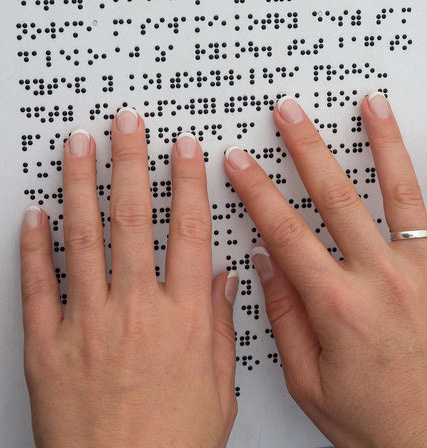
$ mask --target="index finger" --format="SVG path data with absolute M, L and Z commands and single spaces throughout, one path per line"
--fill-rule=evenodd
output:
M 249 154 L 240 148 L 233 146 L 226 151 L 224 165 L 228 176 L 238 194 L 258 228 L 268 248 L 280 266 L 306 301 L 313 296 L 314 291 L 318 297 L 319 289 L 324 289 L 344 271 L 334 260 L 322 244 L 312 232 L 298 213 L 294 211 L 267 175 Z

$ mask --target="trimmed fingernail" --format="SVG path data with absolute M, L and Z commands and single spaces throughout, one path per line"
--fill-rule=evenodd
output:
M 117 126 L 119 131 L 126 134 L 130 134 L 136 131 L 138 127 L 138 115 L 135 110 L 129 107 L 122 107 L 117 114 Z
M 377 118 L 384 119 L 389 118 L 389 109 L 388 102 L 385 96 L 382 92 L 377 91 L 369 95 L 369 103 L 371 110 Z
M 279 111 L 281 116 L 285 121 L 289 123 L 294 124 L 298 123 L 302 121 L 304 117 L 303 111 L 294 98 L 286 95 L 284 95 L 277 101 L 276 106 Z
M 192 133 L 188 132 L 184 132 L 179 135 L 177 139 L 177 147 L 178 153 L 180 157 L 188 159 L 193 158 L 196 154 L 196 138 Z
M 230 305 L 234 305 L 236 298 L 238 290 L 239 284 L 239 276 L 237 271 L 235 270 L 231 270 L 228 275 L 225 288 L 225 296 L 227 300 L 232 304 Z
M 24 224 L 26 229 L 32 229 L 36 228 L 40 225 L 41 221 L 41 209 L 37 206 L 30 206 L 26 208 L 26 209 L 24 217 Z
M 271 259 L 270 255 L 266 248 L 261 246 L 257 246 L 252 249 L 251 253 L 251 257 L 256 269 L 262 283 L 269 281 L 273 277 L 274 273 L 274 268 Z
M 225 155 L 226 158 L 234 169 L 241 170 L 245 170 L 251 166 L 251 156 L 246 152 L 240 148 L 236 146 L 232 146 L 226 150 Z
M 72 155 L 78 157 L 82 157 L 86 156 L 89 152 L 90 142 L 90 134 L 86 131 L 82 129 L 79 129 L 72 132 L 70 136 L 70 151 Z

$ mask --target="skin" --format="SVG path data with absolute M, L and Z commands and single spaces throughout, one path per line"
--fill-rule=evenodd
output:
M 231 306 L 225 297 L 226 273 L 216 278 L 211 288 L 210 220 L 201 148 L 196 159 L 182 161 L 173 148 L 174 194 L 165 284 L 156 283 L 152 253 L 151 209 L 143 122 L 140 117 L 138 131 L 131 135 L 120 135 L 114 119 L 112 128 L 114 168 L 111 202 L 113 266 L 112 285 L 107 285 L 101 227 L 95 188 L 95 144 L 91 138 L 91 152 L 86 158 L 74 159 L 65 145 L 64 200 L 64 222 L 70 302 L 63 319 L 59 304 L 57 283 L 53 273 L 48 217 L 43 213 L 40 227 L 22 230 L 21 244 L 26 376 L 31 399 L 35 439 L 38 447 L 182 446 L 213 447 L 225 445 L 237 411 L 234 393 L 234 337 Z M 257 163 L 246 153 L 246 169 L 237 170 L 226 157 L 224 165 L 227 175 L 261 233 L 270 254 L 272 274 L 267 277 L 259 270 L 259 254 L 254 257 L 264 288 L 267 310 L 284 367 L 287 388 L 299 405 L 336 447 L 423 447 L 427 445 L 427 299 L 427 239 L 386 243 L 353 187 L 305 113 L 301 122 L 287 123 L 275 107 L 274 120 L 314 203 L 346 259 L 337 264 Z M 392 231 L 427 229 L 427 215 L 416 177 L 391 108 L 389 118 L 377 118 L 366 97 L 360 106 L 371 143 L 384 200 L 387 221 Z
M 227 273 L 220 274 L 212 283 L 211 250 L 211 226 L 203 153 L 198 142 L 195 158 L 183 158 L 178 155 L 176 143 L 173 149 L 173 208 L 170 226 L 165 283 L 158 283 L 155 277 L 151 215 L 152 211 L 147 164 L 147 147 L 143 120 L 138 115 L 138 130 L 125 134 L 119 131 L 116 117 L 112 124 L 112 151 L 114 162 L 110 206 L 113 267 L 111 285 L 107 283 L 102 226 L 96 191 L 95 142 L 91 137 L 89 154 L 81 158 L 71 155 L 69 139 L 64 148 L 64 223 L 69 299 L 64 318 L 58 299 L 58 285 L 53 272 L 48 216 L 43 212 L 39 227 L 28 229 L 24 223 L 21 241 L 23 312 L 25 336 L 25 370 L 31 401 L 34 436 L 37 448 L 100 447 L 212 447 L 225 446 L 237 412 L 234 388 L 235 360 L 235 337 L 232 318 L 232 304 L 225 298 Z
M 267 310 L 282 361 L 288 390 L 305 412 L 336 447 L 356 448 L 385 447 L 427 447 L 427 239 L 397 241 L 389 244 L 384 240 L 356 192 L 354 186 L 341 169 L 305 113 L 302 122 L 287 123 L 275 107 L 274 119 L 298 171 L 329 230 L 343 253 L 346 261 L 337 264 L 299 216 L 281 195 L 269 178 L 254 160 L 248 157 L 249 167 L 242 171 L 235 170 L 226 159 L 225 170 L 261 233 L 273 260 L 273 275 L 263 283 Z M 366 97 L 360 105 L 370 140 L 381 185 L 387 222 L 392 231 L 427 229 L 427 214 L 413 168 L 391 109 L 389 118 L 377 118 L 371 110 L 369 101 Z

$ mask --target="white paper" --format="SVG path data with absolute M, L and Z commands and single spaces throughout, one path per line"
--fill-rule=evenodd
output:
M 28 399 L 23 372 L 23 338 L 19 284 L 19 232 L 24 206 L 43 200 L 42 206 L 59 226 L 53 232 L 55 266 L 65 275 L 61 213 L 57 189 L 61 187 L 61 172 L 57 170 L 62 160 L 63 142 L 74 128 L 85 128 L 96 138 L 99 189 L 107 193 L 112 169 L 106 167 L 111 157 L 108 133 L 112 116 L 123 103 L 136 107 L 144 119 L 150 134 L 149 153 L 157 168 L 151 172 L 151 182 L 158 182 L 158 196 L 152 199 L 160 221 L 154 227 L 155 239 L 165 246 L 168 225 L 160 222 L 167 214 L 160 209 L 170 207 L 170 197 L 160 197 L 170 179 L 170 165 L 164 162 L 178 130 L 195 130 L 208 156 L 207 167 L 212 214 L 224 216 L 214 220 L 214 275 L 236 263 L 242 282 L 234 311 L 237 336 L 237 376 L 239 414 L 230 440 L 229 447 L 264 447 L 317 448 L 329 444 L 288 395 L 279 362 L 273 362 L 277 349 L 270 335 L 260 285 L 252 264 L 245 262 L 257 236 L 254 225 L 229 187 L 222 166 L 223 151 L 233 143 L 254 151 L 263 167 L 275 179 L 287 179 L 278 186 L 287 199 L 293 199 L 299 211 L 326 246 L 334 251 L 336 246 L 312 208 L 302 208 L 308 197 L 289 155 L 276 162 L 286 150 L 275 128 L 271 110 L 279 94 L 296 95 L 327 143 L 337 150 L 336 158 L 350 174 L 369 209 L 385 237 L 389 238 L 378 183 L 367 183 L 374 165 L 363 123 L 357 132 L 361 99 L 379 88 L 387 93 L 416 168 L 423 191 L 427 193 L 424 113 L 426 98 L 427 4 L 419 0 L 375 2 L 323 0 L 287 1 L 253 0 L 185 1 L 70 1 L 38 2 L 29 0 L 4 3 L 0 21 L 1 50 L 0 93 L 2 107 L 0 161 L 1 188 L 0 277 L 0 433 L 1 447 L 33 447 Z M 163 279 L 165 250 L 156 250 L 156 261 Z M 101 209 L 109 216 L 106 194 L 100 197 Z M 240 346 L 240 338 L 249 336 L 249 345 Z M 57 110 L 60 114 L 49 123 L 49 113 Z M 269 148 L 273 148 L 274 158 L 263 158 Z M 61 279 L 61 292 L 66 294 L 66 279 Z M 24 192 L 35 190 L 35 200 Z M 337 97 L 328 108 L 328 96 Z M 326 76 L 330 64 L 331 80 Z M 360 145 L 364 151 L 353 152 Z

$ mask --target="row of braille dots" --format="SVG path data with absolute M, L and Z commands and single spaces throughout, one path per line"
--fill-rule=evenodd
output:
M 251 335 L 251 331 L 247 330 L 246 330 L 243 335 L 239 336 L 236 332 L 235 335 L 235 341 L 238 342 L 241 347 L 247 346 L 251 346 L 250 345 L 252 341 L 256 341 L 258 338 L 256 334 Z
M 89 48 L 86 53 L 91 56 L 90 57 L 87 61 L 88 65 L 93 65 L 95 61 L 99 59 L 99 58 L 104 59 L 108 58 L 106 53 L 97 54 L 99 53 L 94 53 L 93 49 Z M 65 57 L 67 61 L 71 61 L 71 60 L 73 56 L 70 54 L 66 54 L 65 50 L 61 49 L 59 53 L 63 56 L 65 55 Z M 78 49 L 74 49 L 72 53 L 76 56 L 79 55 L 80 51 Z M 80 61 L 76 59 L 75 61 L 74 59 L 74 63 L 75 67 L 80 65 Z
M 259 320 L 260 316 L 260 308 L 258 304 L 253 305 L 249 304 L 245 305 L 243 305 L 241 306 L 241 310 L 245 312 L 247 316 L 252 317 L 253 317 L 254 320 Z M 243 290 L 242 293 L 244 292 Z
M 286 22 L 285 18 L 281 18 L 279 13 L 272 14 L 268 12 L 265 19 L 258 19 L 253 17 L 253 14 L 248 14 L 248 19 L 253 21 L 253 26 L 252 24 L 248 26 L 248 30 L 251 31 L 253 30 L 255 26 L 261 25 L 260 28 L 265 31 L 268 27 L 268 25 L 273 25 L 276 30 L 280 29 L 280 25 L 284 25 Z M 287 18 L 292 19 L 292 23 L 287 23 L 287 28 L 290 29 L 294 28 L 294 29 L 298 28 L 298 12 L 287 12 Z M 236 31 L 240 31 L 240 27 L 236 26 Z
M 166 22 L 165 18 L 163 17 L 160 18 L 158 24 L 157 22 L 153 24 L 154 29 L 159 29 L 161 24 L 167 23 L 166 24 L 169 29 L 172 29 L 175 34 L 179 34 L 179 30 L 180 22 L 186 22 L 186 17 L 182 16 L 184 17 L 179 18 L 174 16 L 171 22 Z M 141 35 L 145 35 L 147 32 L 147 24 L 151 24 L 152 22 L 151 18 L 147 18 L 145 22 L 147 22 L 140 25 L 140 31 Z
M 106 59 L 108 54 L 102 53 L 103 54 L 94 53 L 93 49 L 90 48 L 86 51 L 90 58 L 87 61 L 88 65 L 93 65 L 96 60 L 100 59 Z M 46 50 L 45 55 L 46 67 L 52 67 L 52 50 Z M 23 58 L 24 62 L 28 63 L 30 60 L 30 51 L 20 51 L 17 53 L 18 57 Z M 66 61 L 71 61 L 73 57 L 71 54 L 67 54 L 62 48 L 59 52 L 60 56 L 65 56 Z M 78 49 L 74 49 L 72 52 L 73 55 L 76 56 L 80 53 Z M 76 59 L 73 62 L 75 66 L 80 66 L 80 60 Z M 31 51 L 31 56 L 36 57 L 38 54 L 36 50 Z
M 323 38 L 319 38 L 317 43 L 313 44 L 312 49 L 301 49 L 300 51 L 300 55 L 306 55 L 308 56 L 312 54 L 316 55 L 320 52 L 318 51 L 324 48 L 324 40 Z M 301 40 L 295 39 L 293 40 L 292 44 L 287 46 L 287 54 L 288 56 L 292 56 L 294 51 L 297 51 L 300 47 L 300 45 L 304 45 L 306 43 L 305 39 L 299 39 Z
M 56 161 L 52 160 L 50 163 L 51 166 L 56 168 L 56 171 L 60 172 L 61 170 L 62 172 L 62 161 L 58 160 Z M 28 175 L 29 171 L 29 165 L 27 161 L 22 164 L 23 168 L 23 173 Z M 50 175 L 46 172 L 44 172 L 38 171 L 36 174 L 38 178 L 46 178 Z M 42 162 L 38 161 L 36 164 L 38 168 L 42 168 Z
M 42 116 L 41 118 L 41 113 L 44 113 L 47 109 L 43 106 L 39 107 L 39 106 L 34 107 L 34 113 L 31 107 L 21 107 L 21 113 L 25 113 L 27 118 L 33 118 L 31 117 L 40 118 L 40 123 L 45 123 L 47 122 L 52 123 L 56 120 L 54 119 L 62 116 L 62 121 L 65 122 L 70 121 L 71 123 L 74 119 L 73 105 L 69 105 L 67 110 L 63 110 L 61 114 L 59 106 L 54 106 L 53 111 L 49 111 L 47 114 L 48 118 Z
M 391 14 L 395 12 L 393 8 L 390 8 L 387 12 L 387 9 L 383 8 L 381 12 L 377 14 L 376 18 L 376 22 L 379 26 L 387 17 L 387 13 Z M 403 7 L 401 10 L 402 13 L 410 13 L 412 12 L 412 8 L 410 7 Z M 404 25 L 407 21 L 406 18 L 402 18 L 402 22 Z
M 346 10 L 343 11 L 343 15 L 339 15 L 338 17 L 330 14 L 332 13 L 328 10 L 324 12 L 325 16 L 331 18 L 329 19 L 333 22 L 337 21 L 338 26 L 343 26 L 344 16 L 348 16 L 350 11 Z M 361 10 L 357 10 L 356 13 L 350 16 L 350 22 L 351 26 L 360 26 L 361 24 Z M 316 11 L 312 11 L 312 15 L 317 18 L 318 21 L 321 22 L 323 21 L 323 13 L 320 13 Z
M 58 187 L 56 192 L 55 192 L 50 195 L 41 188 L 37 189 L 37 191 L 33 188 L 24 190 L 24 195 L 29 197 L 30 201 L 37 201 L 39 205 L 43 205 L 45 200 L 52 198 L 58 202 L 58 204 L 63 204 L 63 191 L 61 187 Z M 39 176 L 42 177 L 49 177 L 47 176 Z
M 212 70 L 209 72 L 211 79 L 203 75 L 202 71 L 197 71 L 196 76 L 192 76 L 187 72 L 182 72 L 184 73 L 177 72 L 173 78 L 170 78 L 170 88 L 175 89 L 185 88 L 189 88 L 191 83 L 195 83 L 197 87 L 203 87 L 203 83 L 208 83 L 212 87 L 221 87 L 224 80 L 227 85 L 234 86 L 234 79 L 241 80 L 242 76 L 239 74 L 235 75 L 233 69 L 229 69 L 227 73 L 226 71 L 223 75 L 220 69 L 217 70 Z
M 269 146 L 268 148 L 264 147 L 262 150 L 262 154 L 256 152 L 254 148 L 248 151 L 258 160 L 262 158 L 267 159 L 275 159 L 276 163 L 281 163 L 283 159 L 287 157 L 287 154 L 283 148 L 279 147 L 274 148 Z M 285 184 L 287 179 L 282 179 L 279 173 L 276 177 L 276 184 Z
M 36 96 L 40 95 L 42 96 L 46 94 L 48 95 L 52 95 L 54 91 L 59 88 L 59 83 L 66 84 L 66 87 L 70 89 L 74 88 L 74 92 L 77 94 L 83 93 L 82 94 L 86 93 L 86 88 L 81 86 L 81 83 L 85 83 L 86 79 L 85 77 L 74 77 L 74 84 L 71 82 L 67 82 L 67 79 L 64 77 L 59 80 L 58 78 L 53 78 L 51 82 L 47 83 L 45 81 L 43 78 L 38 79 L 36 78 L 32 80 L 34 88 L 33 93 Z M 25 85 L 25 90 L 31 90 L 31 79 L 20 79 L 19 82 L 20 85 Z
M 328 129 L 332 130 L 332 131 L 335 135 L 338 131 L 338 127 L 337 123 L 333 122 L 334 123 L 321 123 L 319 119 L 317 118 L 313 120 L 315 121 L 314 122 L 320 129 L 324 129 L 325 127 Z
M 395 35 L 395 39 L 390 41 L 390 51 L 394 51 L 396 47 L 398 47 L 401 45 L 402 50 L 406 51 L 408 49 L 408 45 L 412 45 L 413 42 L 412 39 L 408 39 L 408 35 L 404 34 L 402 36 L 398 35 Z
M 231 260 L 231 266 L 228 266 L 227 269 L 229 271 L 233 270 L 237 270 L 238 264 L 239 264 L 247 270 L 248 270 L 255 267 L 252 263 L 251 265 L 250 255 L 249 254 L 245 254 L 243 259 L 238 260 L 232 259 L 231 255 L 226 255 L 226 260 L 230 262 Z
M 169 87 L 172 89 L 191 88 L 195 86 L 201 88 L 206 85 L 213 87 L 221 87 L 225 84 L 230 86 L 234 86 L 236 81 L 242 81 L 242 74 L 235 74 L 235 70 L 231 69 L 223 73 L 219 70 L 210 70 L 209 75 L 204 75 L 202 71 L 197 71 L 195 75 L 192 75 L 188 72 L 177 72 L 174 77 L 169 79 Z M 275 67 L 272 72 L 267 68 L 262 68 L 262 78 L 267 80 L 271 85 L 274 81 L 274 72 L 279 73 L 282 78 L 288 77 L 292 78 L 300 70 L 300 66 L 294 66 L 292 70 L 288 70 L 285 66 Z M 146 72 L 140 75 L 143 80 L 140 88 L 146 91 L 155 84 L 158 90 L 162 89 L 163 82 L 161 73 L 156 73 L 156 79 L 150 77 Z M 252 67 L 249 71 L 249 82 L 253 85 L 256 81 L 256 69 Z M 136 87 L 134 83 L 129 86 L 130 91 L 135 91 Z M 135 81 L 135 73 L 128 76 L 131 81 Z M 263 98 L 268 100 L 268 96 Z M 253 95 L 251 98 L 255 98 Z
M 241 357 L 240 356 L 236 356 L 236 363 L 238 364 L 241 362 L 242 367 L 247 367 L 247 371 L 252 371 L 254 367 L 254 366 L 258 366 L 261 362 L 257 359 L 254 359 L 252 355 L 245 355 Z
M 358 75 L 363 75 L 365 79 L 369 79 L 371 75 L 375 73 L 375 68 L 371 67 L 369 63 L 365 63 L 364 68 L 358 67 L 357 63 L 353 63 L 351 68 L 346 68 L 344 64 L 339 65 L 340 74 L 338 74 L 338 71 L 329 64 L 325 66 L 323 65 L 314 65 L 313 77 L 314 81 L 319 81 L 319 72 L 324 71 L 326 76 L 325 77 L 326 81 L 331 81 L 333 77 L 337 77 L 337 75 L 340 80 L 344 80 L 346 76 L 351 74 Z M 388 74 L 386 72 L 382 73 L 378 73 L 377 76 L 379 78 L 387 78 Z
M 345 92 L 346 91 L 341 91 L 339 92 L 339 96 L 343 98 L 338 98 L 338 96 L 333 94 L 331 91 L 327 91 L 327 104 L 326 102 L 327 107 L 332 107 L 333 103 L 337 103 L 339 106 L 344 107 L 347 103 L 351 101 L 351 96 L 354 96 L 353 97 L 358 94 L 357 90 L 353 90 L 351 94 L 351 95 Z M 357 100 L 353 99 L 352 104 L 353 106 L 357 106 L 358 102 Z M 320 105 L 317 101 L 314 105 L 315 108 L 319 108 L 321 106 Z M 317 99 L 320 95 L 320 93 L 316 91 L 314 95 Z M 338 126 L 334 126 L 335 129 Z
M 369 167 L 371 168 L 366 168 L 364 172 L 365 172 L 367 176 L 365 179 L 365 183 L 369 184 L 371 183 L 375 183 L 376 181 L 376 171 L 375 167 Z M 360 171 L 356 168 L 352 169 L 346 169 L 346 173 L 348 178 L 356 185 L 360 181 L 356 178 L 354 178 L 359 172 Z
M 55 5 L 55 0 L 36 0 L 35 3 L 36 6 L 43 6 L 44 11 L 49 11 L 50 7 L 54 5 Z M 66 5 L 70 4 L 72 5 L 76 5 L 78 9 L 83 9 L 83 0 L 63 0 L 63 4 Z M 25 0 L 21 0 L 21 6 L 27 6 L 27 4 L 30 4 Z
M 207 25 L 210 27 L 214 26 L 215 22 L 219 21 L 219 17 L 218 15 L 214 15 L 212 20 L 207 21 Z M 195 16 L 194 18 L 195 22 L 204 22 L 208 19 L 204 16 Z M 224 20 L 221 20 L 220 24 L 222 25 L 220 26 L 226 26 L 227 24 L 228 23 Z M 194 31 L 197 33 L 198 33 L 202 30 L 199 29 L 201 28 L 197 26 Z
M 28 147 L 33 145 L 34 141 L 33 136 L 31 135 L 22 135 L 21 138 L 21 148 L 23 152 L 26 152 L 28 149 Z M 36 134 L 34 138 L 38 140 L 42 137 L 38 134 Z
M 50 35 L 51 39 L 56 39 L 58 33 L 64 33 L 66 28 L 71 26 L 76 27 L 80 27 L 84 26 L 84 21 L 74 21 L 72 22 L 66 21 L 63 26 L 57 27 L 56 22 L 51 22 L 49 27 L 44 27 L 44 33 Z M 33 22 L 29 24 L 25 23 L 17 23 L 16 28 L 22 30 L 21 34 L 16 35 L 18 40 L 22 40 L 24 35 L 29 34 L 32 40 L 36 40 L 37 36 L 43 33 L 43 29 L 39 27 Z M 75 31 L 73 34 L 73 38 L 78 38 L 79 34 Z M 90 32 L 93 29 L 89 26 L 86 30 Z M 30 30 L 34 30 L 32 34 Z
M 369 142 L 353 142 L 352 145 L 352 149 L 348 148 L 346 144 L 342 143 L 338 147 L 345 152 L 347 154 L 353 153 L 354 154 L 362 153 L 365 146 L 367 148 L 371 147 Z M 337 154 L 339 150 L 333 148 L 331 144 L 328 144 L 328 147 L 333 154 Z M 358 119 L 360 118 L 359 116 Z
M 202 56 L 208 55 L 206 56 L 210 59 L 228 59 L 228 53 L 224 51 L 221 54 L 221 48 L 224 49 L 228 47 L 226 42 L 218 43 L 220 42 L 212 42 L 208 44 L 208 49 L 202 48 L 200 44 L 195 44 L 195 59 L 200 60 Z M 260 56 L 260 52 L 265 53 L 268 57 L 272 56 L 272 46 L 265 46 L 259 47 L 253 41 L 248 42 L 248 47 L 244 46 L 239 42 L 236 42 L 235 45 L 239 52 L 235 53 L 235 58 L 240 58 L 243 53 L 247 53 L 251 54 L 256 58 Z
M 221 213 L 213 212 L 215 213 L 211 216 L 214 221 L 219 220 L 228 219 L 227 220 L 232 218 L 232 215 L 237 215 L 238 218 L 244 218 L 244 217 L 247 212 L 242 202 L 237 203 L 231 202 L 233 203 L 225 203 L 225 208 L 230 211 L 228 212 L 224 215 Z M 213 203 L 212 207 L 215 212 L 218 208 L 218 205 Z
M 262 71 L 263 71 L 263 78 L 268 80 L 268 81 L 271 85 L 274 81 L 274 72 L 269 71 L 269 69 L 264 67 Z M 286 70 L 288 69 L 285 67 L 276 67 L 275 70 L 277 73 L 281 73 L 281 77 L 284 78 L 287 76 L 292 77 L 294 76 L 294 72 L 291 71 L 287 73 Z M 254 75 L 255 70 L 254 69 L 250 69 L 250 84 L 254 84 L 255 82 L 255 73 Z M 299 67 L 297 66 L 295 67 L 294 68 L 295 72 L 299 71 Z
M 178 104 L 176 100 L 158 100 L 157 105 L 157 113 L 153 111 L 144 111 L 144 117 L 148 118 L 152 118 L 156 116 L 161 117 L 163 116 L 164 106 L 170 105 L 174 106 L 174 109 L 170 110 L 170 115 L 175 116 L 178 111 L 184 110 L 189 111 L 190 115 L 215 114 L 217 110 L 216 109 L 216 97 L 210 98 L 197 98 L 199 99 L 190 98 L 189 103 L 183 104 Z M 92 120 L 96 118 L 93 113 L 91 113 Z M 223 136 L 218 136 L 218 139 L 221 140 Z M 108 119 L 109 115 L 105 115 L 105 119 Z M 220 125 L 218 125 L 218 129 L 221 129 Z M 217 134 L 213 131 L 213 135 Z
M 224 104 L 224 112 L 229 113 L 242 112 L 244 107 L 249 107 L 247 106 L 255 107 L 256 111 L 261 111 L 263 106 L 267 106 L 271 111 L 274 110 L 275 105 L 276 101 L 272 99 L 267 95 L 263 95 L 263 100 L 257 100 L 255 95 L 252 95 L 249 97 L 246 95 L 236 97 L 232 96 Z M 241 103 L 242 106 L 236 107 L 236 102 Z

